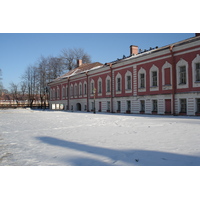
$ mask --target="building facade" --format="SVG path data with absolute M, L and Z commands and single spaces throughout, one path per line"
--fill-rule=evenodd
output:
M 80 59 L 77 63 L 77 68 L 60 77 L 49 83 L 50 91 L 50 108 L 58 110 L 85 111 L 110 112 L 148 114 L 177 115 L 200 115 L 200 37 L 197 33 L 196 36 L 176 43 L 159 48 L 150 48 L 150 50 L 141 52 L 137 46 L 130 46 L 130 56 L 108 63 L 103 64 L 99 63 L 83 64 Z

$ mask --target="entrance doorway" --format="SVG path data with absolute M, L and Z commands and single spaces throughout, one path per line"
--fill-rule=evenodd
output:
M 171 114 L 171 99 L 165 99 L 165 114 Z
M 81 111 L 81 104 L 79 103 L 76 104 L 77 111 Z

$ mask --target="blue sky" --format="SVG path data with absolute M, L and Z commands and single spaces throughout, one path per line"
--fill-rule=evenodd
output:
M 41 55 L 46 56 L 52 55 L 53 56 L 58 56 L 61 54 L 61 50 L 65 48 L 82 48 L 91 56 L 92 62 L 99 62 L 104 63 L 112 61 L 123 57 L 123 55 L 129 56 L 129 49 L 130 45 L 136 45 L 143 49 L 148 49 L 156 46 L 160 47 L 176 42 L 192 37 L 196 34 L 192 33 L 125 33 L 0 33 L 0 67 L 2 71 L 3 84 L 6 89 L 9 89 L 9 84 L 12 82 L 16 83 L 20 83 L 20 78 L 23 73 L 28 66 L 35 63 Z

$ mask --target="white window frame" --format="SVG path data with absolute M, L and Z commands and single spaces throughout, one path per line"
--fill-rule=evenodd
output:
M 95 83 L 93 79 L 92 79 L 90 83 L 90 96 L 93 96 L 94 94 Z
M 162 89 L 164 90 L 168 90 L 172 89 L 172 65 L 166 61 L 164 65 L 162 67 Z M 170 70 L 170 85 L 165 85 L 165 69 L 166 69 L 169 68 Z
M 138 92 L 146 92 L 146 70 L 143 68 L 141 68 L 138 72 Z M 144 87 L 141 87 L 141 74 L 144 74 Z
M 106 95 L 110 95 L 111 93 L 111 77 L 109 76 L 107 76 L 105 82 L 106 80 Z M 108 79 L 110 83 L 109 84 L 109 88 L 110 90 L 108 92 Z
M 87 82 L 85 80 L 83 85 L 84 85 L 83 91 L 85 92 L 83 94 L 85 98 L 87 95 Z
M 159 70 L 157 66 L 153 65 L 150 70 L 150 74 L 149 72 L 150 78 L 150 91 L 158 91 L 159 89 Z M 153 86 L 153 72 L 157 72 L 157 86 Z
M 79 86 L 79 97 L 82 97 L 82 93 L 83 89 L 82 87 L 82 83 L 80 81 Z
M 177 61 L 176 67 L 176 71 L 177 77 L 176 76 L 177 80 L 177 89 L 188 88 L 188 81 L 189 83 L 188 78 L 188 62 L 183 59 L 180 59 L 178 63 Z M 181 67 L 184 66 L 186 67 L 186 84 L 180 84 L 180 67 Z
M 126 85 L 125 93 L 132 93 L 132 73 L 129 71 L 127 71 L 125 75 L 125 87 Z M 130 88 L 128 88 L 128 77 L 130 77 Z
M 200 56 L 198 53 L 197 55 L 193 61 L 192 62 L 192 74 L 193 78 L 192 76 L 193 80 L 192 78 L 193 82 L 193 87 L 200 87 L 200 82 L 198 81 L 196 81 L 196 63 L 200 63 Z
M 102 96 L 102 88 L 103 90 L 102 85 L 102 78 L 99 77 L 98 82 L 98 96 Z M 99 87 L 101 84 L 101 88 Z M 100 91 L 100 89 L 101 89 L 101 90 Z
M 78 94 L 78 86 L 76 82 L 74 85 L 74 98 L 77 98 Z
M 118 73 L 115 79 L 116 87 L 116 94 L 121 94 L 122 92 L 122 77 L 120 73 Z M 120 90 L 118 90 L 118 89 L 118 79 L 120 79 L 120 86 L 119 84 Z

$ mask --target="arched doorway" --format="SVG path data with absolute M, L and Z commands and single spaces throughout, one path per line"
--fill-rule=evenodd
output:
M 79 103 L 76 104 L 77 110 L 77 111 L 81 111 L 81 104 Z

